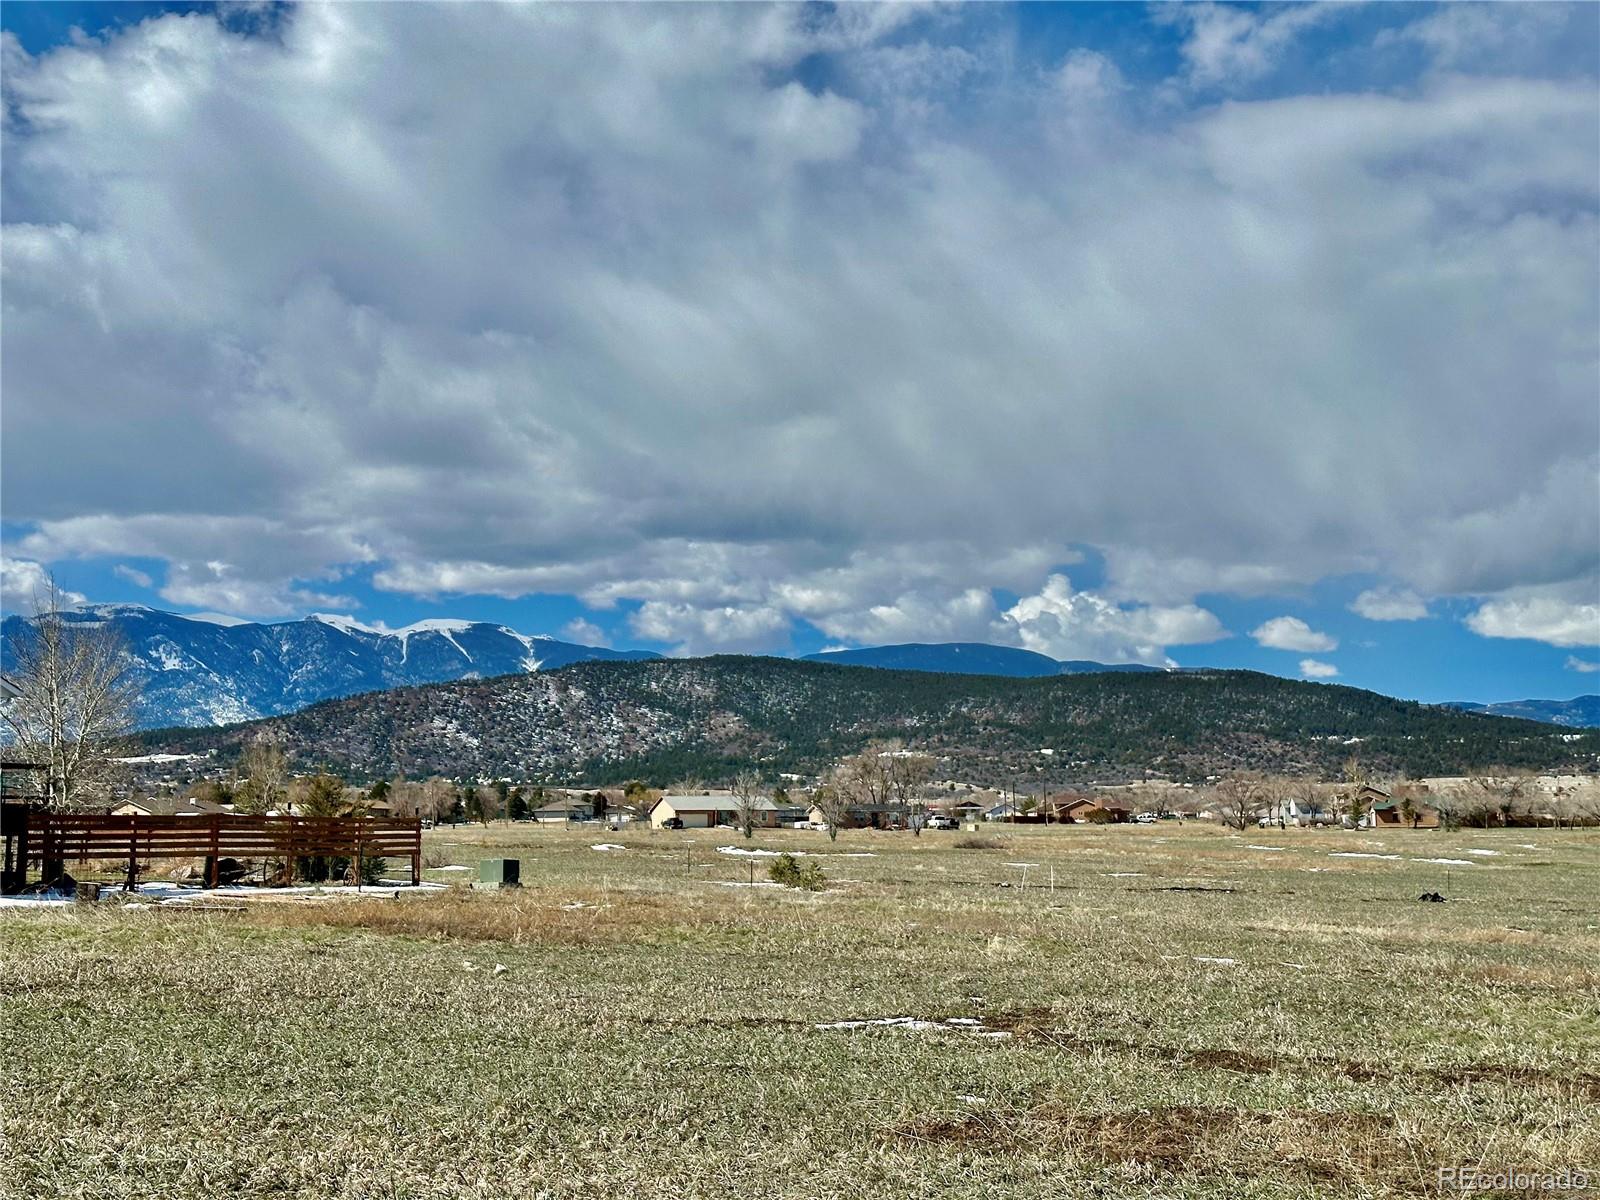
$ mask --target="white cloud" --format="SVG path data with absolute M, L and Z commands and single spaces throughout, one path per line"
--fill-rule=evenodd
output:
M 113 568 L 113 574 L 117 577 L 125 580 L 141 588 L 147 589 L 153 587 L 153 578 L 144 572 L 125 564 L 116 564 Z
M 782 644 L 773 615 L 812 622 L 832 637 L 1024 636 L 1022 619 L 984 610 L 989 589 L 1039 596 L 1070 543 L 1105 553 L 1108 579 L 1090 601 L 1038 603 L 1027 637 L 1157 658 L 1169 632 L 1208 632 L 1196 595 L 1256 594 L 1359 571 L 1429 595 L 1488 594 L 1581 578 L 1597 567 L 1600 421 L 1593 402 L 1600 160 L 1592 77 L 1427 76 L 1382 94 L 1309 84 L 1303 94 L 1152 114 L 1109 57 L 1075 51 L 1047 71 L 1018 71 L 1002 13 L 906 7 L 345 5 L 292 9 L 277 40 L 240 38 L 206 15 L 170 16 L 33 59 L 6 41 L 4 509 L 26 559 L 136 555 L 164 562 L 163 597 L 270 616 L 339 603 L 339 581 L 365 563 L 379 586 L 417 594 L 573 592 L 593 606 L 656 602 L 647 624 L 688 629 L 674 644 Z M 1322 10 L 1178 10 L 1195 81 L 1263 78 Z
M 1258 9 L 1211 3 L 1185 3 L 1159 9 L 1163 17 L 1188 28 L 1181 50 L 1191 81 L 1200 85 L 1245 82 L 1272 70 L 1285 50 L 1303 34 L 1341 14 L 1341 5 L 1326 3 L 1294 3 L 1271 9 Z
M 1336 665 L 1326 662 L 1307 658 L 1300 661 L 1299 668 L 1301 676 L 1308 679 L 1325 679 L 1337 677 L 1340 673 Z
M 0 609 L 10 613 L 32 614 L 39 603 L 47 599 L 52 577 L 46 567 L 35 561 L 0 556 Z M 77 607 L 87 603 L 87 597 L 82 594 L 57 586 L 57 601 L 62 608 Z
M 1089 659 L 1105 662 L 1139 662 L 1166 666 L 1166 648 L 1175 645 L 1207 643 L 1229 636 L 1216 615 L 1195 605 L 1122 607 L 1092 592 L 1074 590 L 1067 576 L 1052 575 L 1038 594 L 1021 599 L 992 626 L 992 640 L 1019 645 L 1059 659 Z
M 570 621 L 561 629 L 562 637 L 569 641 L 583 645 L 602 647 L 608 647 L 612 644 L 610 638 L 600 626 L 580 617 Z
M 1078 48 L 1070 51 L 1055 72 L 1054 83 L 1061 95 L 1069 104 L 1097 106 L 1127 88 L 1127 84 L 1115 62 L 1104 55 L 1087 49 Z
M 1535 596 L 1501 599 L 1485 603 L 1465 619 L 1466 626 L 1483 637 L 1535 640 L 1562 647 L 1593 646 L 1600 645 L 1600 603 L 1575 603 L 1556 596 Z
M 1263 647 L 1283 650 L 1307 652 L 1322 652 L 1336 650 L 1339 641 L 1330 635 L 1311 629 L 1305 621 L 1291 616 L 1280 616 L 1265 622 L 1252 631 L 1251 636 Z
M 174 563 L 169 571 L 168 580 L 160 590 L 162 597 L 176 604 L 260 617 L 287 617 L 316 608 L 358 607 L 359 601 L 345 595 L 325 593 L 303 588 L 286 588 L 276 581 L 262 582 L 247 578 L 229 562 L 213 560 L 200 563 Z
M 265 617 L 291 616 L 316 608 L 354 607 L 358 603 L 350 597 L 298 585 L 296 579 L 337 580 L 347 564 L 370 557 L 361 544 L 339 532 L 291 527 L 282 521 L 250 516 L 197 517 L 173 515 L 89 516 L 44 522 L 19 542 L 20 549 L 44 559 L 126 554 L 167 560 L 166 578 L 157 591 L 173 604 Z M 132 576 L 120 564 L 115 573 L 132 580 Z M 141 587 L 153 583 L 143 572 L 134 572 L 145 580 Z
M 812 623 L 830 638 L 869 644 L 894 644 L 915 641 L 987 641 L 992 637 L 992 627 L 999 617 L 992 595 L 986 589 L 972 588 L 947 596 L 929 595 L 922 592 L 907 592 L 888 602 L 870 605 L 863 610 L 850 608 L 812 618 Z
M 1372 621 L 1408 621 L 1426 618 L 1429 614 L 1427 604 L 1414 590 L 1380 587 L 1365 590 L 1355 597 L 1349 607 L 1352 612 Z
M 672 644 L 672 653 L 679 655 L 696 655 L 719 652 L 746 653 L 775 653 L 788 649 L 790 624 L 787 616 L 779 610 L 765 606 L 700 608 L 693 605 L 649 600 L 628 618 L 634 634 L 643 639 Z
M 1505 73 L 1537 73 L 1548 70 L 1565 47 L 1593 57 L 1594 23 L 1588 5 L 1555 3 L 1526 5 L 1455 3 L 1421 8 L 1425 15 L 1402 26 L 1381 31 L 1374 42 L 1378 49 L 1411 43 L 1426 50 L 1435 68 L 1447 70 L 1477 69 Z
M 1567 669 L 1586 674 L 1600 672 L 1600 662 L 1582 659 L 1575 656 L 1568 656 L 1565 663 Z

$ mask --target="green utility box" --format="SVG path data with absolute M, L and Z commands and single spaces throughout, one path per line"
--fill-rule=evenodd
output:
M 512 888 L 520 886 L 520 859 L 487 859 L 479 861 L 479 886 L 493 888 Z

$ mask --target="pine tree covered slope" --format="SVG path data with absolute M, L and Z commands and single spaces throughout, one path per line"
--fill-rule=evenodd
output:
M 225 728 L 157 731 L 143 736 L 149 750 L 216 750 L 225 759 L 263 730 L 281 739 L 299 764 L 352 773 L 615 780 L 638 776 L 661 784 L 690 773 L 717 779 L 752 761 L 768 772 L 811 772 L 877 738 L 896 738 L 949 758 L 949 772 L 997 782 L 1046 762 L 1037 749 L 1051 746 L 1050 782 L 1140 777 L 1148 768 L 1189 780 L 1242 767 L 1326 777 L 1356 753 L 1368 769 L 1417 775 L 1455 774 L 1498 767 L 1592 769 L 1600 755 L 1600 735 L 1402 701 L 1348 687 L 1297 682 L 1249 672 L 1119 673 L 1025 679 L 894 671 L 742 656 L 639 662 L 585 662 L 553 672 L 389 690 L 328 701 L 289 715 Z

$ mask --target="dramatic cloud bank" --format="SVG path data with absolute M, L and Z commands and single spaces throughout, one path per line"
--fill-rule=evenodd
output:
M 162 564 L 157 586 L 170 602 L 263 617 L 350 606 L 350 573 L 411 595 L 564 593 L 625 614 L 633 633 L 687 650 L 785 648 L 797 620 L 840 642 L 980 637 L 1066 656 L 1164 662 L 1167 648 L 1226 635 L 1202 594 L 1256 595 L 1355 572 L 1382 582 L 1354 604 L 1370 620 L 1415 620 L 1436 595 L 1479 597 L 1470 627 L 1485 636 L 1594 644 L 1594 606 L 1514 598 L 1537 587 L 1593 595 L 1600 564 L 1596 266 L 1600 147 L 1593 74 L 1540 70 L 1544 51 L 1594 37 L 1594 10 L 1511 5 L 1484 18 L 1444 9 L 1346 48 L 1370 77 L 1292 86 L 1274 71 L 1305 37 L 1349 26 L 1340 9 L 1172 8 L 1156 24 L 1181 38 L 1180 73 L 1159 81 L 1084 45 L 1030 60 L 1006 9 L 353 4 L 295 8 L 264 36 L 203 15 L 169 16 L 33 57 L 5 42 L 4 509 L 22 559 L 126 554 Z M 1264 645 L 1323 652 L 1333 639 L 1285 617 L 1256 631 Z M 1106 564 L 1087 588 L 1068 582 L 1086 547 Z

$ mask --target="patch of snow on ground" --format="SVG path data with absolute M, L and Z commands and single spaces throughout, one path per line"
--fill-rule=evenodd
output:
M 1364 852 L 1330 852 L 1330 857 L 1345 857 L 1374 859 L 1397 860 L 1402 857 L 1397 854 L 1383 854 Z
M 1501 852 L 1493 850 L 1483 849 L 1468 849 L 1465 853 L 1476 856 L 1499 856 Z
M 1041 864 L 1036 863 L 1014 862 L 1008 862 L 1003 865 L 1018 868 L 1038 868 Z
M 826 1031 L 841 1030 L 850 1031 L 872 1028 L 888 1028 L 917 1032 L 962 1032 L 989 1039 L 1007 1038 L 1011 1036 L 1009 1031 L 990 1029 L 981 1022 L 970 1018 L 951 1018 L 941 1022 L 905 1016 L 899 1017 L 853 1020 L 816 1024 L 815 1029 Z
M 765 881 L 745 882 L 741 881 L 717 881 L 720 886 L 742 888 L 780 888 L 784 886 L 775 882 Z
M 416 885 L 386 882 L 376 885 L 306 885 L 291 887 L 270 887 L 231 885 L 212 889 L 158 882 L 140 884 L 135 887 L 140 898 L 165 905 L 204 902 L 215 899 L 256 901 L 357 899 L 392 898 L 439 893 L 448 890 L 448 885 L 436 882 L 426 882 Z M 102 899 L 123 895 L 120 889 L 104 889 Z
M 1237 964 L 1237 960 L 1230 958 L 1226 958 L 1199 956 L 1194 956 L 1194 961 L 1207 964 L 1216 965 L 1226 965 L 1231 966 Z
M 1283 852 L 1287 847 L 1247 844 L 1246 848 L 1259 851 L 1276 852 Z
M 784 852 L 760 849 L 749 849 L 733 846 L 717 847 L 717 852 L 728 855 L 758 857 L 777 857 L 784 853 L 794 856 L 806 856 L 807 852 L 801 851 L 788 851 Z
M 463 865 L 447 865 L 436 868 L 429 868 L 435 870 L 449 872 L 471 871 L 470 867 Z
M 1108 873 L 1105 877 L 1118 878 L 1143 877 L 1144 873 L 1140 872 L 1114 872 Z
M 76 902 L 73 899 L 51 894 L 39 894 L 22 896 L 0 897 L 0 908 L 10 908 L 33 909 L 70 905 Z
M 1414 861 L 1445 865 L 1468 866 L 1477 865 L 1468 860 L 1447 858 L 1421 858 Z
M 618 844 L 604 843 L 591 845 L 591 849 L 597 851 L 622 851 L 627 848 Z

